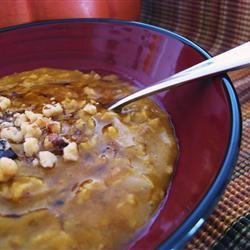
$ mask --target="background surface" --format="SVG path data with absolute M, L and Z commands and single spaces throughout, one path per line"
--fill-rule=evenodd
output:
M 144 0 L 142 4 L 141 21 L 168 29 L 176 32 L 184 36 L 197 43 L 213 55 L 220 53 L 250 40 L 250 0 L 244 0 L 224 1 L 220 0 L 198 1 L 192 0 L 183 1 L 167 0 Z M 241 148 L 237 164 L 234 171 L 232 178 L 224 194 L 212 214 L 194 237 L 186 244 L 186 249 L 250 249 L 250 162 L 250 68 L 248 68 L 232 72 L 229 75 L 237 92 L 241 106 L 243 127 Z

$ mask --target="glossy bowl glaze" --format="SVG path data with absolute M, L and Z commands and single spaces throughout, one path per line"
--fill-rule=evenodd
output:
M 192 236 L 202 223 L 217 201 L 230 177 L 234 166 L 239 148 L 241 128 L 241 124 L 239 106 L 235 92 L 230 81 L 226 75 L 202 80 L 196 80 L 189 84 L 154 96 L 161 107 L 169 112 L 179 141 L 180 153 L 171 187 L 161 207 L 153 219 L 134 240 L 128 248 L 133 249 L 153 249 L 157 247 L 164 249 L 177 248 L 181 247 L 188 238 Z M 139 86 L 142 87 L 167 77 L 177 72 L 195 64 L 209 57 L 205 51 L 190 41 L 178 35 L 163 29 L 140 23 L 92 19 L 75 19 L 71 20 L 52 21 L 16 26 L 0 30 L 0 76 L 23 71 L 40 67 L 53 67 L 71 69 L 109 71 L 117 73 L 129 79 Z

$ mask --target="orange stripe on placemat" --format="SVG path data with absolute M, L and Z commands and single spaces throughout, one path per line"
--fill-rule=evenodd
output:
M 207 249 L 211 247 L 223 234 L 237 218 L 249 211 L 250 198 L 250 192 L 249 188 L 250 182 L 250 173 L 246 173 L 235 180 L 230 182 L 222 199 L 221 199 L 212 215 L 203 226 L 196 236 L 192 238 L 188 244 L 187 243 L 186 249 L 190 250 L 197 249 Z

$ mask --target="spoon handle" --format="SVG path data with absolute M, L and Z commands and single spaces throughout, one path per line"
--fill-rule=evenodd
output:
M 250 42 L 247 42 L 239 46 L 221 54 L 211 58 L 193 66 L 174 75 L 166 79 L 160 81 L 153 85 L 138 91 L 121 99 L 107 109 L 112 110 L 125 105 L 134 101 L 140 98 L 148 96 L 168 89 L 171 87 L 175 87 L 181 85 L 186 82 L 192 80 L 222 72 L 248 66 L 250 63 Z

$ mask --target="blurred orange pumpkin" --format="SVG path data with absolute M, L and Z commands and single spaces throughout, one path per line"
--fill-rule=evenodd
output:
M 52 19 L 71 18 L 78 18 L 82 17 L 87 18 L 109 18 L 131 20 L 135 20 L 139 17 L 141 4 L 141 0 L 0 0 L 0 27 L 4 27 L 17 24 L 31 22 L 35 21 Z

